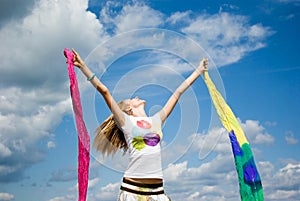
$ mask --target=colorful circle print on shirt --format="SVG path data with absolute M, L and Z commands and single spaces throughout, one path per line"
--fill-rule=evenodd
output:
M 160 142 L 161 138 L 161 136 L 151 130 L 152 125 L 148 121 L 142 120 L 140 120 L 136 122 L 137 127 L 133 129 L 133 133 L 139 134 L 139 136 L 134 137 L 132 143 L 133 147 L 138 150 L 141 150 L 147 146 L 155 146 Z
M 148 121 L 142 120 L 138 121 L 137 122 L 137 126 L 144 129 L 150 129 L 151 127 L 151 125 Z

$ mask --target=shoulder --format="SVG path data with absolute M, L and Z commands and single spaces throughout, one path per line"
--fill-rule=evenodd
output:
M 119 122 L 114 116 L 114 119 L 118 127 L 121 129 L 127 125 L 130 121 L 130 116 L 126 113 L 122 111 L 124 119 L 123 118 L 123 122 Z

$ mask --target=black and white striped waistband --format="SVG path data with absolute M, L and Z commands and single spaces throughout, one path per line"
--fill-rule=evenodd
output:
M 123 181 L 120 189 L 131 193 L 142 195 L 157 195 L 164 194 L 163 183 L 151 184 L 139 183 L 131 181 L 125 178 L 123 178 Z

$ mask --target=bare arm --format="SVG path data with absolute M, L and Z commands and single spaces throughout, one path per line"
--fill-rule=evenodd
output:
M 175 91 L 168 100 L 167 102 L 159 113 L 160 113 L 160 117 L 163 123 L 171 113 L 179 99 L 182 94 L 187 90 L 189 86 L 191 86 L 194 82 L 203 72 L 207 70 L 207 59 L 203 59 L 200 63 L 198 67 L 194 71 L 186 80 L 181 83 L 181 84 Z
M 103 97 L 108 107 L 111 111 L 113 113 L 114 117 L 118 122 L 120 126 L 123 126 L 124 124 L 124 114 L 122 110 L 120 109 L 118 105 L 114 99 L 111 95 L 110 92 L 106 86 L 95 76 L 95 77 L 90 80 L 90 81 L 92 84 L 98 91 Z M 74 54 L 74 58 L 73 62 L 75 66 L 77 66 L 87 78 L 91 78 L 93 75 L 93 73 L 85 64 L 78 53 L 73 49 L 72 50 Z

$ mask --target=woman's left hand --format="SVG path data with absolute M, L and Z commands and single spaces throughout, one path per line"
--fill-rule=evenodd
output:
M 74 53 L 74 57 L 73 61 L 74 65 L 78 67 L 79 68 L 81 68 L 85 66 L 85 64 L 78 53 L 73 49 L 72 48 L 73 55 Z

